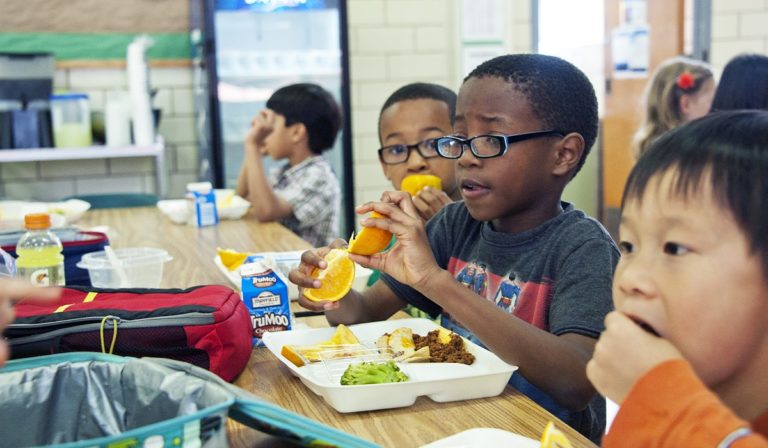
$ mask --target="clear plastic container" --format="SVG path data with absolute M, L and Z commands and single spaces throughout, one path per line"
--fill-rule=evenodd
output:
M 114 250 L 115 256 L 119 265 L 114 265 L 105 251 L 94 252 L 83 255 L 82 260 L 75 266 L 88 270 L 92 286 L 106 288 L 156 288 L 160 287 L 163 274 L 163 265 L 172 259 L 164 249 L 138 247 L 140 248 L 123 248 Z
M 64 258 L 62 253 L 63 247 L 60 240 L 50 229 L 51 225 L 50 216 L 46 213 L 25 214 L 24 220 L 27 231 L 20 239 L 15 250 L 18 256 L 16 263 L 16 276 L 27 280 L 37 286 L 51 286 L 56 285 L 60 286 L 65 284 Z
M 92 135 L 90 111 L 88 96 L 84 94 L 72 93 L 74 94 L 52 95 L 50 103 L 55 147 L 60 148 L 83 147 L 87 147 L 92 145 Z

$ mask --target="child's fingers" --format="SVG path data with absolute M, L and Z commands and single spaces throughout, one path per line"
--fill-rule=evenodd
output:
M 446 205 L 451 202 L 450 197 L 442 191 L 434 189 L 430 187 L 424 187 L 417 195 L 412 198 L 414 206 L 425 221 L 429 219 L 442 209 Z
M 300 264 L 300 267 L 292 269 L 289 273 L 288 277 L 291 282 L 295 284 L 299 287 L 301 294 L 301 288 L 320 288 L 322 283 L 318 280 L 313 278 L 310 276 L 311 270 L 307 273 Z
M 44 288 L 36 287 L 25 281 L 17 279 L 3 280 L 0 289 L 0 300 L 4 299 L 16 302 L 23 300 L 48 301 L 57 299 L 63 291 L 59 288 Z
M 303 290 L 300 290 L 299 305 L 309 310 L 314 311 L 323 311 L 332 310 L 338 308 L 339 306 L 338 302 L 333 302 L 323 301 L 317 302 L 307 299 L 303 294 Z

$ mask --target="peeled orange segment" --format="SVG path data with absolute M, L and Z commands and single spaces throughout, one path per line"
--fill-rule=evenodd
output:
M 549 421 L 542 435 L 540 448 L 572 448 L 571 444 L 563 432 L 557 429 L 552 421 Z
M 338 301 L 348 293 L 352 286 L 355 275 L 355 265 L 349 258 L 346 249 L 332 249 L 324 258 L 327 264 L 327 268 L 322 270 L 315 268 L 311 274 L 311 278 L 316 278 L 320 280 L 322 287 L 317 289 L 313 288 L 304 290 L 304 294 L 309 300 L 316 301 Z
M 358 234 L 353 236 L 350 240 L 348 250 L 351 253 L 361 255 L 371 255 L 379 252 L 385 249 L 389 244 L 392 238 L 392 233 L 383 229 L 372 227 L 364 227 Z M 382 215 L 374 211 L 370 216 L 372 218 L 382 218 Z
M 416 174 L 414 175 L 409 175 L 402 180 L 400 190 L 407 192 L 412 196 L 414 196 L 424 188 L 428 186 L 442 191 L 442 180 L 438 176 L 427 174 Z
M 222 263 L 228 270 L 233 271 L 241 266 L 249 255 L 248 253 L 243 253 L 235 251 L 231 249 L 227 249 L 217 248 L 217 253 Z

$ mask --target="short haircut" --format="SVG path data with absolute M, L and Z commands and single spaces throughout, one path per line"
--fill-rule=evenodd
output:
M 743 54 L 735 57 L 727 63 L 722 73 L 711 107 L 711 111 L 718 111 L 744 109 L 757 109 L 768 110 L 768 56 L 757 54 Z
M 756 253 L 762 260 L 764 273 L 768 276 L 768 180 L 768 168 L 768 111 L 740 111 L 715 112 L 674 129 L 663 135 L 639 158 L 626 183 L 622 204 L 622 209 L 630 199 L 641 201 L 649 183 L 667 172 L 673 173 L 673 195 L 687 198 L 695 194 L 706 183 L 710 184 L 714 199 L 723 210 L 731 213 L 750 245 L 752 253 Z
M 330 93 L 318 85 L 309 83 L 301 83 L 286 86 L 276 90 L 266 103 L 266 107 L 284 116 L 288 126 L 298 123 L 304 124 L 307 130 L 310 150 L 315 154 L 319 154 L 332 147 L 341 126 L 342 116 L 340 108 Z
M 558 57 L 536 54 L 513 54 L 496 57 L 481 64 L 465 77 L 464 82 L 472 78 L 497 77 L 514 84 L 516 89 L 526 97 L 534 113 L 545 128 L 568 133 L 575 132 L 580 134 L 585 141 L 584 152 L 574 171 L 574 175 L 580 170 L 596 139 L 598 130 L 598 112 L 597 101 L 593 87 L 584 73 L 572 64 Z
M 405 85 L 399 88 L 388 97 L 381 109 L 379 116 L 378 129 L 381 130 L 381 117 L 386 109 L 397 103 L 408 100 L 431 99 L 445 103 L 448 107 L 449 119 L 453 124 L 455 113 L 457 94 L 452 90 L 440 85 L 429 83 L 418 82 Z M 381 143 L 381 136 L 379 131 L 379 139 Z

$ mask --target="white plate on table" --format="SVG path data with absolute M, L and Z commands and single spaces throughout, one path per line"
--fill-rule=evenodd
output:
M 74 199 L 64 201 L 54 202 L 4 201 L 0 201 L 0 230 L 15 230 L 24 228 L 24 215 L 32 213 L 49 213 L 51 217 L 51 221 L 52 227 L 63 227 L 78 221 L 91 207 L 90 203 L 82 200 Z
M 465 339 L 466 349 L 477 358 L 472 365 L 452 363 L 397 363 L 401 370 L 410 377 L 407 382 L 368 385 L 340 386 L 338 375 L 326 362 L 317 362 L 298 367 L 280 354 L 284 345 L 312 345 L 329 339 L 337 329 L 330 327 L 318 329 L 265 333 L 263 340 L 267 348 L 291 370 L 313 392 L 323 397 L 328 404 L 339 412 L 355 412 L 411 406 L 419 396 L 426 396 L 437 402 L 446 402 L 497 396 L 503 391 L 516 367 L 506 363 L 489 351 Z M 401 327 L 411 328 L 414 333 L 424 336 L 430 331 L 440 327 L 429 319 L 395 319 L 348 326 L 363 344 L 370 347 L 382 335 Z M 346 362 L 360 362 L 353 359 Z
M 250 203 L 246 200 L 238 195 L 234 194 L 234 190 L 228 189 L 215 189 L 218 216 L 220 220 L 234 220 L 242 218 L 247 212 L 250 207 Z M 183 199 L 170 199 L 168 200 L 161 200 L 157 202 L 158 209 L 173 222 L 177 224 L 186 224 L 192 212 L 190 208 L 189 200 Z
M 536 448 L 540 447 L 540 441 L 535 440 L 507 431 L 495 428 L 473 428 L 433 442 L 423 446 L 420 448 L 484 448 L 495 447 L 518 448 Z

